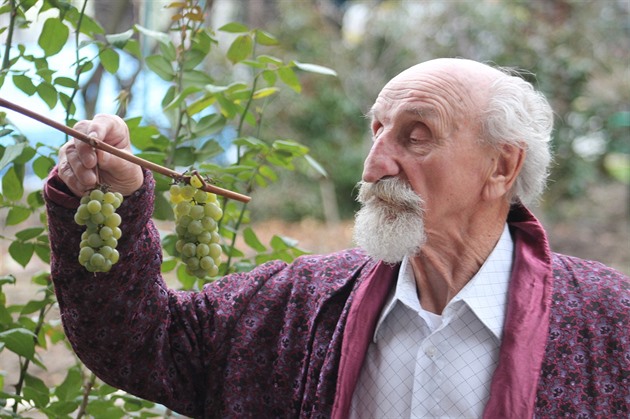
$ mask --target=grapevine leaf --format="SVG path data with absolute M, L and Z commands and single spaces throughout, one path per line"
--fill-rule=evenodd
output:
M 58 18 L 54 18 L 50 17 L 45 21 L 38 40 L 38 45 L 43 49 L 46 56 L 51 56 L 59 53 L 68 40 L 69 28 Z
M 24 221 L 31 215 L 31 211 L 27 208 L 19 206 L 12 206 L 9 211 L 5 222 L 7 226 L 16 225 Z
M 13 241 L 8 249 L 10 254 L 12 258 L 22 266 L 25 267 L 28 263 L 32 257 L 34 250 L 34 245 L 31 243 L 19 241 Z

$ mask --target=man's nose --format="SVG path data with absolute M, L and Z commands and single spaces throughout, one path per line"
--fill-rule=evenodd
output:
M 375 140 L 369 153 L 364 163 L 364 168 L 362 178 L 364 182 L 374 183 L 383 178 L 397 175 L 399 172 L 399 167 L 396 154 L 395 146 L 390 143 L 384 135 L 380 135 L 378 139 Z

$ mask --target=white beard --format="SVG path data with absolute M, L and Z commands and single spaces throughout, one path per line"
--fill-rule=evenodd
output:
M 355 217 L 354 238 L 357 245 L 362 248 L 373 258 L 392 264 L 402 261 L 405 256 L 411 257 L 417 254 L 426 241 L 423 216 L 424 206 L 424 200 L 412 190 L 408 184 L 396 178 L 391 178 L 372 183 L 360 182 L 357 200 L 362 204 L 362 208 L 358 211 Z

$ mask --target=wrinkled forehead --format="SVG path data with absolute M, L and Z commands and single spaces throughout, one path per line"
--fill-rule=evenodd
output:
M 436 120 L 445 128 L 449 125 L 456 129 L 463 119 L 469 120 L 476 115 L 477 111 L 482 105 L 483 97 L 478 89 L 468 81 L 451 72 L 432 69 L 428 71 L 423 71 L 413 68 L 400 74 L 387 83 L 378 96 L 370 112 L 371 117 L 384 118 L 401 112 L 417 114 L 421 119 Z

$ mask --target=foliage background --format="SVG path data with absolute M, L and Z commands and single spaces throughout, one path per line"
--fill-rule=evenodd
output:
M 556 158 L 548 191 L 536 211 L 548 227 L 555 250 L 604 261 L 630 274 L 629 210 L 630 157 L 630 6 L 627 1 L 508 0 L 480 1 L 208 0 L 189 3 L 204 9 L 199 23 L 214 39 L 194 67 L 186 64 L 195 54 L 171 67 L 182 74 L 197 69 L 206 74 L 188 87 L 210 82 L 219 87 L 242 81 L 242 85 L 220 100 L 235 107 L 218 126 L 226 136 L 217 139 L 225 146 L 231 137 L 242 138 L 241 146 L 265 157 L 241 154 L 250 167 L 273 166 L 273 172 L 258 178 L 258 187 L 249 187 L 255 171 L 238 168 L 222 171 L 220 158 L 204 168 L 221 174 L 219 180 L 253 195 L 253 201 L 245 210 L 235 205 L 228 209 L 226 226 L 241 231 L 237 236 L 224 229 L 226 251 L 234 251 L 233 269 L 245 269 L 268 258 L 281 257 L 289 260 L 303 250 L 328 251 L 350 245 L 348 232 L 355 206 L 354 191 L 370 141 L 364 114 L 386 81 L 412 64 L 440 56 L 459 56 L 528 70 L 527 77 L 549 96 L 557 115 L 554 143 Z M 0 142 L 0 174 L 3 188 L 0 203 L 0 354 L 0 417 L 167 416 L 175 414 L 101 384 L 74 359 L 61 330 L 52 291 L 48 282 L 48 247 L 38 187 L 56 159 L 56 148 L 40 137 L 26 136 L 32 126 L 15 124 L 3 115 Z M 101 49 L 80 81 L 54 76 L 59 69 L 48 65 L 56 54 L 20 52 L 30 65 L 9 62 L 15 53 L 2 52 L 0 98 L 21 90 L 68 124 L 106 109 L 136 122 L 138 138 L 152 136 L 156 144 L 139 146 L 139 153 L 158 158 L 166 165 L 200 165 L 217 151 L 192 134 L 200 132 L 178 123 L 173 112 L 142 113 L 155 82 L 146 90 L 136 90 L 143 83 L 143 69 L 165 76 L 161 57 L 177 59 L 167 44 L 177 38 L 165 9 L 176 10 L 179 2 L 111 0 L 91 2 L 4 0 L 0 9 L 0 35 L 7 46 L 10 13 L 17 7 L 41 11 L 35 15 L 17 16 L 16 40 L 20 34 L 67 31 L 68 43 L 79 45 L 75 33 L 84 5 L 88 17 L 82 20 L 83 36 Z M 299 82 L 286 71 L 282 77 L 275 66 L 276 81 L 260 77 L 258 89 L 264 86 L 280 90 L 264 93 L 242 125 L 238 117 L 247 114 L 243 99 L 255 91 L 256 66 L 239 64 L 238 49 L 228 50 L 236 39 L 257 41 L 255 28 L 264 29 L 249 57 L 271 54 L 299 75 Z M 291 61 L 317 63 L 337 71 L 335 78 L 299 70 Z M 192 279 L 180 274 L 173 261 L 166 269 L 174 287 L 188 288 L 199 286 Z M 215 31 L 230 20 L 244 23 L 252 32 Z M 271 157 L 278 146 L 291 157 L 278 162 Z M 40 49 L 51 52 L 59 47 L 51 36 Z M 139 23 L 153 32 L 128 34 L 128 30 Z M 58 13 L 53 28 L 43 28 L 50 12 Z M 157 208 L 158 219 L 169 219 L 167 206 Z M 22 182 L 29 173 L 37 175 L 35 185 Z M 127 69 L 115 65 L 115 56 L 124 57 Z M 274 35 L 279 42 L 265 42 L 262 33 Z M 172 227 L 167 220 L 160 223 L 166 234 Z M 185 110 L 188 105 L 181 101 L 175 108 Z M 299 246 L 286 236 L 301 238 Z M 193 50 L 191 39 L 184 49 Z

